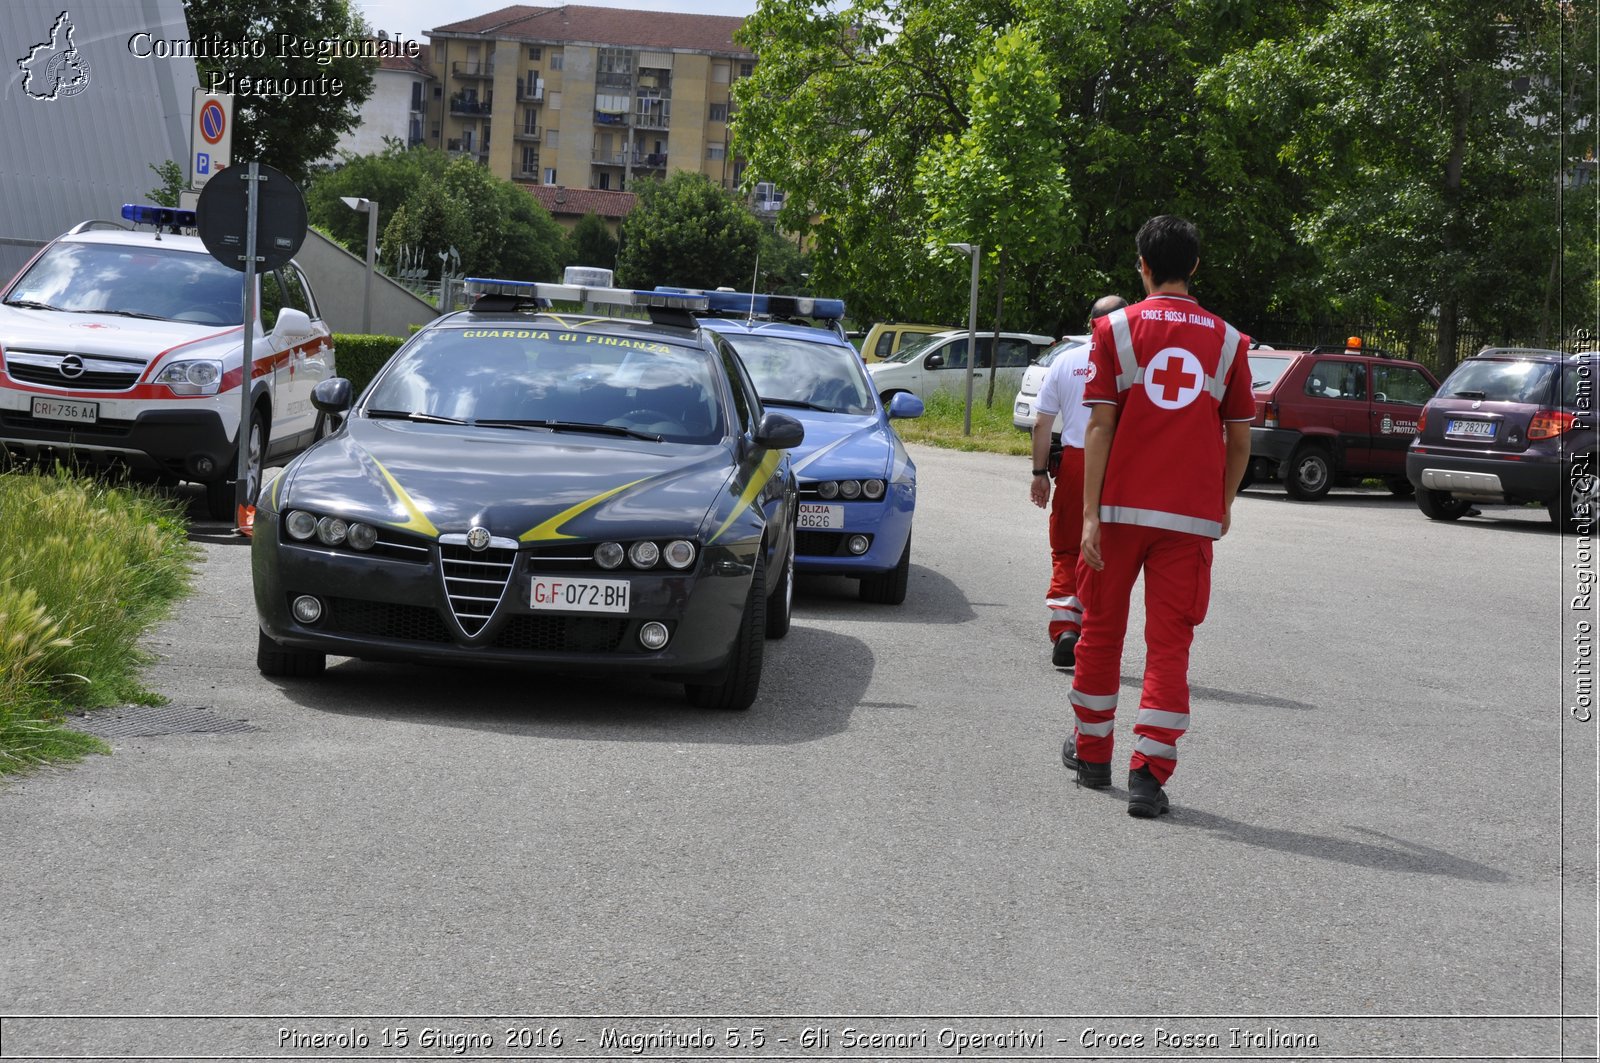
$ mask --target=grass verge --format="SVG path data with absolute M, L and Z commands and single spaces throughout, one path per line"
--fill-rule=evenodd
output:
M 1012 455 L 1028 455 L 1031 451 L 1030 434 L 1012 425 L 1012 400 L 1015 390 L 1008 391 L 1003 400 L 998 388 L 994 406 L 985 406 L 982 400 L 986 381 L 977 381 L 974 386 L 975 398 L 972 414 L 972 433 L 964 434 L 965 409 L 963 396 L 941 391 L 934 392 L 925 402 L 925 413 L 921 418 L 895 420 L 894 425 L 902 440 L 967 451 L 981 451 Z
M 0 639 L 0 775 L 106 748 L 99 740 L 62 726 L 67 709 L 123 703 L 158 703 L 160 698 L 141 687 L 138 671 L 148 658 L 135 645 L 141 633 L 187 591 L 192 553 L 181 505 L 142 488 L 109 486 L 63 473 L 0 472 Z

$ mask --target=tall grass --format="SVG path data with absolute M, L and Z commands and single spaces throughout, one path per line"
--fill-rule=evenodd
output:
M 135 646 L 138 638 L 187 588 L 193 551 L 186 538 L 186 524 L 179 505 L 144 489 L 110 486 L 60 473 L 0 472 L 0 774 L 102 747 L 96 740 L 61 727 L 66 708 L 157 700 L 139 684 L 138 670 L 147 658 Z
M 967 451 L 982 451 L 1015 455 L 1028 455 L 1031 451 L 1030 435 L 1012 424 L 1012 411 L 1015 389 L 997 388 L 994 406 L 986 406 L 983 400 L 988 381 L 975 381 L 971 436 L 964 433 L 965 408 L 964 395 L 943 391 L 933 392 L 925 401 L 925 414 L 920 418 L 894 420 L 894 426 L 903 440 Z

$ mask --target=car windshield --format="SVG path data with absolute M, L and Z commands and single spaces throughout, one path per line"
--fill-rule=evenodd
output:
M 1037 358 L 1034 364 L 1043 367 L 1048 367 L 1060 354 L 1086 344 L 1087 339 L 1079 337 L 1070 337 L 1060 341 L 1050 348 Z
M 1252 379 L 1252 389 L 1260 391 L 1270 389 L 1284 373 L 1293 360 L 1291 357 L 1277 356 L 1267 353 L 1253 350 L 1248 352 L 1247 356 Z
M 362 401 L 368 415 L 522 428 L 640 435 L 672 442 L 710 444 L 724 436 L 720 382 L 708 353 L 655 337 L 562 331 L 538 322 L 440 328 L 423 332 L 392 361 Z
M 1464 398 L 1491 401 L 1526 403 L 1542 403 L 1548 401 L 1556 367 L 1552 363 L 1518 359 L 1469 359 L 1458 366 L 1438 392 L 1439 398 Z
M 929 334 L 912 338 L 908 337 L 902 340 L 901 345 L 893 356 L 883 360 L 887 362 L 907 362 L 918 355 L 922 350 L 932 344 L 936 339 L 940 338 L 939 334 Z
M 7 304 L 82 313 L 106 313 L 219 326 L 236 326 L 242 323 L 242 275 L 207 254 L 144 244 L 135 246 L 104 243 L 64 241 L 54 244 L 20 277 L 6 298 Z
M 849 348 L 778 335 L 740 334 L 726 336 L 749 373 L 759 396 L 764 403 L 830 412 L 862 415 L 874 412 L 873 394 L 858 356 Z

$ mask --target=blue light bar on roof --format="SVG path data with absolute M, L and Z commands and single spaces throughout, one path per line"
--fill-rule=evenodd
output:
M 776 317 L 806 317 L 825 320 L 841 320 L 845 315 L 845 303 L 837 299 L 714 291 L 705 293 L 710 309 L 716 311 L 765 315 Z
M 121 206 L 121 216 L 126 220 L 139 224 L 147 224 L 168 227 L 179 227 L 194 228 L 197 224 L 195 211 L 154 205 L 128 204 Z
M 689 311 L 706 309 L 706 296 L 697 294 L 658 292 L 602 287 L 477 278 L 466 278 L 465 289 L 468 294 L 509 296 L 531 300 L 541 298 L 553 301 L 633 307 L 677 309 Z

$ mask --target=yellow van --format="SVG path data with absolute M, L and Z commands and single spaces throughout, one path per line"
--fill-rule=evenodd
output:
M 889 358 L 901 348 L 902 344 L 918 338 L 923 338 L 947 330 L 950 326 L 898 323 L 875 323 L 863 339 L 860 349 L 863 359 L 869 363 L 882 361 Z

